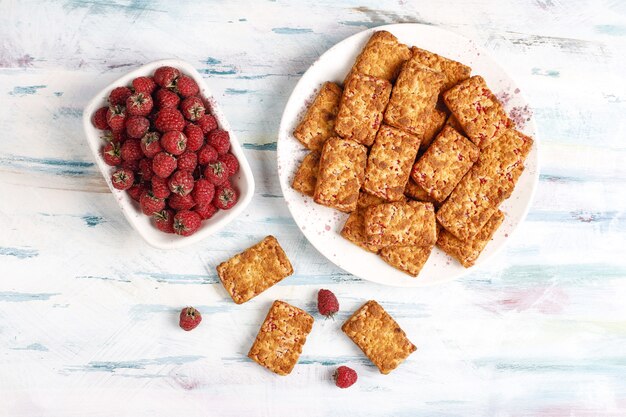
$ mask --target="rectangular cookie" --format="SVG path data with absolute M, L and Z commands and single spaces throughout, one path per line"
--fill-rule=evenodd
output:
M 424 130 L 424 133 L 421 139 L 420 144 L 420 152 L 426 151 L 431 144 L 436 135 L 440 132 L 446 121 L 447 115 L 444 111 L 434 108 L 428 118 L 428 122 Z
M 301 163 L 296 173 L 292 182 L 292 187 L 296 190 L 306 195 L 313 196 L 317 180 L 319 165 L 319 161 L 320 157 L 318 153 L 314 152 L 310 152 L 305 157 Z
M 444 82 L 442 87 L 442 91 L 446 91 L 460 82 L 470 77 L 471 72 L 471 68 L 461 63 L 441 56 L 435 53 L 413 46 L 411 49 L 412 57 L 417 62 L 435 71 L 442 73 L 444 77 Z
M 464 135 L 465 135 L 463 128 L 453 114 L 450 114 L 447 119 L 445 125 L 449 126 L 453 128 L 458 132 Z
M 335 129 L 338 135 L 346 139 L 351 139 L 367 146 L 371 146 L 382 121 L 384 111 L 388 102 L 392 87 L 390 81 L 358 73 L 354 73 L 349 78 L 345 86 L 335 124 Z
M 217 266 L 217 273 L 224 287 L 235 303 L 241 304 L 251 299 L 293 273 L 292 265 L 275 237 L 269 235 L 260 242 Z
M 476 163 L 463 178 L 437 213 L 437 218 L 444 228 L 461 240 L 467 240 L 476 234 L 496 211 L 498 206 L 510 195 L 521 172 L 519 166 L 523 166 L 524 161 L 532 145 L 532 139 L 512 129 L 506 131 L 500 138 L 482 151 Z
M 415 200 L 425 202 L 429 202 L 435 204 L 436 202 L 422 187 L 415 183 L 413 179 L 410 177 L 405 188 L 404 194 L 408 197 Z
M 340 233 L 342 237 L 366 250 L 377 254 L 380 248 L 375 245 L 371 245 L 367 243 L 367 237 L 364 230 L 364 221 L 362 209 L 358 209 L 350 214 Z
M 387 31 L 377 31 L 371 37 L 355 61 L 350 74 L 356 73 L 360 73 L 387 80 L 393 82 L 397 76 L 403 62 L 407 60 L 411 55 L 409 47 L 400 43 L 396 37 Z M 351 76 L 349 75 L 346 80 Z
M 293 134 L 304 146 L 313 151 L 320 152 L 325 141 L 329 138 L 335 135 L 334 128 L 337 114 L 343 89 L 335 83 L 331 82 L 325 82 L 300 123 L 296 128 Z
M 427 261 L 432 251 L 433 247 L 431 246 L 421 246 L 410 245 L 406 246 L 391 246 L 381 249 L 379 254 L 384 261 L 397 269 L 415 277 L 419 274 L 421 270 Z
M 319 164 L 318 177 L 314 194 L 314 202 L 345 212 L 351 212 L 356 209 L 358 196 L 364 177 L 367 158 L 367 148 L 355 141 L 336 138 L 330 138 L 324 145 Z
M 466 268 L 473 266 L 475 262 L 504 220 L 504 214 L 501 210 L 497 210 L 475 236 L 464 241 L 457 238 L 449 232 L 444 230 L 438 235 L 437 246 L 445 252 L 456 259 Z
M 375 205 L 381 204 L 386 201 L 380 197 L 370 194 L 366 192 L 360 192 L 357 202 L 357 209 L 363 209 Z
M 433 204 L 414 201 L 400 202 L 387 203 L 367 208 L 364 213 L 364 226 L 368 244 L 384 247 L 394 245 L 411 245 L 426 246 L 433 245 L 436 241 L 436 224 L 434 208 Z
M 287 303 L 277 300 L 272 305 L 265 319 L 249 352 L 248 357 L 278 375 L 286 375 L 290 374 L 298 360 L 307 337 L 313 326 L 314 318 L 306 312 Z
M 404 63 L 392 92 L 391 98 L 384 115 L 384 120 L 386 124 L 402 129 L 422 138 L 430 121 L 430 114 L 434 109 L 444 81 L 443 75 L 419 64 L 416 60 L 410 59 Z
M 489 89 L 481 76 L 473 76 L 443 93 L 445 103 L 463 128 L 466 135 L 481 149 L 487 146 L 500 137 L 508 127 L 514 126 L 506 114 L 501 104 L 495 96 Z
M 444 201 L 476 161 L 479 155 L 479 150 L 474 144 L 451 127 L 446 126 L 423 155 L 418 160 L 413 167 L 411 174 L 412 179 L 428 193 L 438 204 Z
M 419 146 L 419 141 L 417 137 L 392 127 L 383 125 L 378 132 L 374 143 L 370 151 L 368 158 L 363 189 L 369 193 L 390 201 L 397 201 L 403 199 L 403 193 L 410 174 L 412 165 L 416 157 Z
M 412 353 L 417 349 L 397 323 L 376 301 L 370 300 L 355 312 L 342 326 L 342 330 L 363 352 L 377 367 L 382 374 L 387 374 L 396 368 Z

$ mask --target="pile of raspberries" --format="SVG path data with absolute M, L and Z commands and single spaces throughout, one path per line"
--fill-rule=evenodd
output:
M 126 191 L 140 206 L 143 213 L 151 217 L 159 230 L 184 236 L 189 236 L 198 230 L 202 221 L 210 218 L 220 209 L 226 210 L 232 208 L 238 200 L 238 194 L 228 180 L 239 171 L 239 161 L 230 151 L 230 141 L 229 132 L 219 129 L 216 120 L 199 94 L 198 84 L 191 78 L 172 67 L 164 66 L 157 69 L 152 76 L 141 76 L 134 79 L 131 86 L 124 86 L 113 89 L 108 98 L 109 106 L 98 109 L 93 116 L 93 125 L 104 132 L 106 143 L 102 149 L 102 156 L 105 162 L 114 168 L 111 178 L 113 186 L 117 189 Z

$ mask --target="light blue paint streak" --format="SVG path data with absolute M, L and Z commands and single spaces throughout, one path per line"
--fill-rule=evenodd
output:
M 186 355 L 184 356 L 172 356 L 150 359 L 141 359 L 130 361 L 93 361 L 84 366 L 69 368 L 67 369 L 71 371 L 90 372 L 108 372 L 113 373 L 118 370 L 127 369 L 145 369 L 150 366 L 167 365 L 180 365 L 197 361 L 205 357 L 196 355 Z
M 217 276 L 202 275 L 184 274 L 149 272 L 140 272 L 136 274 L 156 281 L 158 282 L 172 284 L 215 284 L 219 282 Z
M 381 24 L 381 22 L 363 21 L 340 21 L 339 24 L 346 26 L 366 27 L 370 28 L 382 25 Z
M 271 151 L 276 151 L 277 147 L 277 143 L 275 142 L 271 142 L 269 143 L 262 144 L 244 143 L 243 145 L 244 149 L 250 150 Z
M 297 28 L 283 27 L 279 27 L 277 28 L 272 28 L 272 32 L 279 34 L 284 34 L 288 35 L 297 34 L 312 33 L 313 31 L 312 29 L 306 28 Z
M 518 360 L 507 358 L 484 358 L 473 361 L 476 366 L 480 368 L 488 368 L 503 372 L 519 372 L 542 373 L 558 372 L 559 373 L 572 373 L 609 375 L 622 376 L 626 374 L 626 357 L 607 357 L 605 358 L 582 358 L 574 360 L 561 359 L 557 358 L 531 358 Z
M 46 301 L 55 296 L 60 295 L 57 293 L 30 293 L 8 292 L 0 292 L 0 302 L 19 302 L 42 301 Z
M 531 74 L 534 75 L 545 76 L 553 78 L 557 78 L 560 76 L 560 72 L 556 70 L 549 70 L 538 68 L 537 69 L 536 67 L 531 69 Z
M 45 85 L 34 85 L 32 86 L 18 86 L 14 87 L 12 91 L 8 93 L 9 95 L 16 96 L 23 96 L 36 94 L 38 90 L 48 87 Z
M 81 217 L 85 222 L 88 227 L 94 227 L 107 221 L 103 217 L 99 216 L 91 215 L 85 215 Z
M 219 70 L 217 69 L 198 69 L 198 70 L 201 74 L 212 75 L 232 75 L 236 74 L 236 70 L 234 69 Z
M 50 350 L 47 347 L 39 343 L 34 343 L 25 347 L 13 348 L 11 349 L 14 350 L 19 350 L 38 351 L 45 352 Z
M 15 257 L 19 259 L 23 259 L 32 258 L 38 256 L 39 254 L 38 250 L 34 249 L 27 248 L 7 247 L 0 247 L 0 256 L 11 256 Z
M 225 94 L 234 95 L 244 95 L 253 92 L 253 90 L 241 89 L 228 88 L 225 90 Z
M 32 171 L 45 173 L 55 175 L 80 176 L 93 173 L 94 163 L 90 162 L 57 159 L 45 158 L 36 158 L 14 155 L 0 156 L 0 165 L 8 166 L 14 168 L 18 168 L 27 171 Z
M 60 97 L 65 93 L 61 92 L 57 92 L 59 91 L 53 93 L 53 94 L 58 97 Z
M 74 278 L 79 279 L 94 279 L 108 281 L 123 282 L 127 283 L 132 281 L 130 280 L 125 278 L 119 277 L 110 277 L 100 276 L 88 275 L 84 275 L 82 276 L 77 276 Z
M 83 110 L 78 108 L 68 107 L 61 107 L 53 114 L 52 118 L 55 120 L 65 117 L 74 118 L 82 118 L 83 112 Z
M 598 33 L 613 36 L 622 36 L 626 35 L 626 26 L 612 25 L 598 25 L 594 26 L 595 33 Z

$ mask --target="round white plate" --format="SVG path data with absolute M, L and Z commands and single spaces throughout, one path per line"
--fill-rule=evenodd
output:
M 526 216 L 538 181 L 538 144 L 535 126 L 530 109 L 513 81 L 485 50 L 469 39 L 435 27 L 418 24 L 393 24 L 365 30 L 338 43 L 323 54 L 305 73 L 293 91 L 284 111 L 280 126 L 277 151 L 279 179 L 286 202 L 297 224 L 312 245 L 334 264 L 360 278 L 387 285 L 411 287 L 429 285 L 454 279 L 471 272 L 436 247 L 417 279 L 388 265 L 376 255 L 364 250 L 341 237 L 339 233 L 347 217 L 344 213 L 314 203 L 312 199 L 299 193 L 291 188 L 291 182 L 300 163 L 308 151 L 293 137 L 292 133 L 322 84 L 326 81 L 342 82 L 349 71 L 356 57 L 374 31 L 383 30 L 389 31 L 405 44 L 422 48 L 461 62 L 472 67 L 472 74 L 480 74 L 504 105 L 510 117 L 516 122 L 518 129 L 535 139 L 534 145 L 526 161 L 526 167 L 512 195 L 500 208 L 507 214 L 505 220 L 474 266 L 478 267 L 505 245 L 507 239 Z

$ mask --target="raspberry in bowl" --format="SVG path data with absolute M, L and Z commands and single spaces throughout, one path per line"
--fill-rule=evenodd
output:
M 84 110 L 83 121 L 86 136 L 99 168 L 129 223 L 150 245 L 161 249 L 178 248 L 195 243 L 217 232 L 237 217 L 251 201 L 255 185 L 250 166 L 236 137 L 200 74 L 190 64 L 183 61 L 171 59 L 149 63 L 123 76 L 105 88 L 92 99 Z

